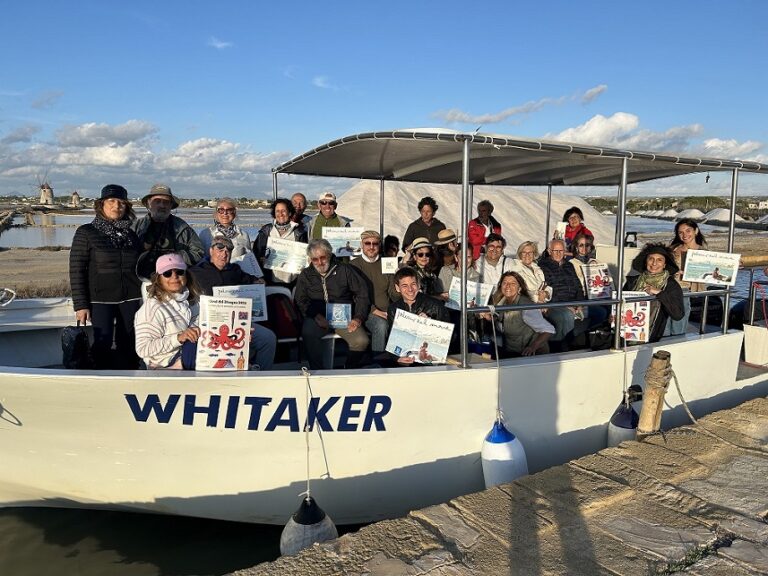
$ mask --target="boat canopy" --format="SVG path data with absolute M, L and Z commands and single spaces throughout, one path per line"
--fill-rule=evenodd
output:
M 627 183 L 633 183 L 699 172 L 740 170 L 747 172 L 768 173 L 768 165 L 754 162 L 636 151 L 606 147 L 531 139 L 494 134 L 466 133 L 443 129 L 409 129 L 393 131 L 361 133 L 332 141 L 298 156 L 274 168 L 273 173 L 433 183 L 462 184 L 463 143 L 470 142 L 469 182 L 473 184 L 596 186 L 621 184 L 622 158 L 628 158 Z

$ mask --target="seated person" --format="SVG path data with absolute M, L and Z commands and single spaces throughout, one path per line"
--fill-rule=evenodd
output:
M 549 242 L 548 256 L 541 259 L 539 264 L 543 272 L 547 285 L 552 288 L 551 302 L 562 302 L 584 300 L 584 294 L 581 283 L 576 275 L 573 267 L 565 261 L 565 244 L 563 240 L 554 239 Z M 556 334 L 551 338 L 551 342 L 562 342 L 561 349 L 567 349 L 566 338 L 570 338 L 578 320 L 579 324 L 577 332 L 582 333 L 587 328 L 584 318 L 584 312 L 582 307 L 549 308 L 546 313 L 546 317 L 556 328 Z
M 201 332 L 197 325 L 199 312 L 198 299 L 198 291 L 193 280 L 186 278 L 187 265 L 180 253 L 171 253 L 159 256 L 155 263 L 155 272 L 152 276 L 146 300 L 135 316 L 136 345 L 136 353 L 142 358 L 149 369 L 176 369 L 195 370 L 196 344 Z
M 549 353 L 548 340 L 555 332 L 554 326 L 545 320 L 540 310 L 510 311 L 499 312 L 503 337 L 504 356 L 528 356 Z M 503 273 L 493 300 L 496 306 L 532 304 L 533 302 L 528 295 L 524 280 L 518 273 L 511 271 Z M 490 320 L 491 314 L 482 314 L 484 318 Z
M 510 269 L 513 264 L 512 259 L 508 259 L 504 253 L 506 246 L 506 240 L 501 236 L 492 232 L 486 237 L 485 244 L 485 253 L 478 258 L 474 263 L 475 270 L 479 273 L 481 283 L 497 285 L 502 273 Z
M 439 278 L 436 273 L 436 256 L 432 245 L 426 237 L 420 237 L 415 239 L 411 245 L 406 249 L 404 257 L 400 265 L 402 267 L 406 266 L 410 267 L 417 273 L 421 289 L 426 294 L 431 296 L 438 297 L 445 291 Z
M 369 345 L 369 337 L 362 325 L 367 318 L 370 310 L 370 302 L 367 285 L 359 273 L 348 264 L 338 261 L 329 242 L 323 239 L 316 239 L 309 242 L 307 249 L 311 264 L 302 271 L 297 280 L 294 301 L 304 317 L 302 329 L 302 338 L 309 364 L 311 369 L 332 368 L 323 364 L 323 351 L 321 338 L 332 330 L 326 318 L 326 304 L 351 304 L 351 319 L 346 328 L 338 328 L 332 329 L 349 344 L 346 368 L 358 368 L 362 363 Z
M 387 235 L 384 239 L 383 257 L 397 257 L 399 252 L 400 247 L 399 240 L 396 236 L 392 235 Z
M 188 270 L 189 275 L 193 278 L 201 295 L 213 296 L 213 287 L 244 285 L 264 282 L 264 281 L 243 271 L 238 264 L 230 262 L 234 244 L 230 239 L 223 236 L 214 236 L 208 252 L 208 256 Z M 265 370 L 271 370 L 273 366 L 277 342 L 276 335 L 269 329 L 258 324 L 253 324 L 251 332 L 250 355 L 250 369 Z
M 574 237 L 572 247 L 574 254 L 572 259 L 568 260 L 580 282 L 585 295 L 589 293 L 588 279 L 584 275 L 584 269 L 581 264 L 595 264 L 599 262 L 591 256 L 594 244 L 594 240 L 592 236 L 581 232 Z M 588 319 L 588 326 L 590 330 L 602 324 L 608 317 L 610 313 L 610 306 L 590 306 L 584 309 L 584 314 Z
M 441 297 L 444 300 L 448 301 L 448 293 L 454 277 L 460 280 L 462 268 L 461 263 L 461 245 L 457 245 L 452 255 L 452 259 L 450 264 L 446 262 L 439 272 L 439 277 L 444 291 Z M 467 257 L 466 261 L 467 271 L 467 280 L 475 282 L 480 282 L 480 275 L 473 267 L 473 248 L 471 244 L 467 246 Z
M 630 291 L 644 291 L 648 294 L 657 297 L 650 301 L 650 316 L 648 320 L 648 342 L 656 342 L 660 340 L 664 332 L 667 319 L 680 320 L 684 315 L 684 308 L 682 287 L 673 279 L 678 270 L 671 251 L 662 244 L 647 244 L 632 262 L 632 268 L 635 275 L 628 275 L 626 282 L 623 289 Z
M 398 270 L 394 277 L 394 284 L 396 290 L 402 297 L 390 304 L 388 310 L 388 330 L 390 335 L 397 310 L 401 309 L 416 315 L 450 323 L 448 312 L 442 301 L 424 294 L 420 289 L 419 279 L 416 271 L 408 266 Z M 407 354 L 395 360 L 400 364 L 413 364 L 415 360 L 414 355 Z M 391 359 L 396 357 L 390 354 Z M 422 346 L 426 352 L 426 347 Z

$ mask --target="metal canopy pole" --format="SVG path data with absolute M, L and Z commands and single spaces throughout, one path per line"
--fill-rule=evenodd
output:
M 472 208 L 474 204 L 474 183 L 470 183 L 469 188 L 469 195 L 468 205 L 469 207 L 468 212 L 468 216 L 470 219 L 473 213 Z M 463 242 L 463 237 L 462 240 Z
M 464 369 L 469 367 L 467 327 L 467 268 L 466 264 L 467 260 L 467 243 L 468 215 L 470 196 L 469 170 L 470 154 L 470 142 L 469 138 L 464 138 L 463 143 L 462 178 L 461 229 L 461 236 L 462 240 L 461 249 L 461 282 L 460 299 L 461 309 L 460 332 L 461 354 L 461 365 Z
M 737 192 L 738 188 L 739 169 L 734 167 L 732 175 L 730 206 L 729 231 L 727 251 L 732 254 L 734 247 L 734 240 Z M 723 308 L 722 333 L 726 334 L 728 330 L 728 321 L 731 295 L 729 290 L 725 296 Z
M 550 237 L 550 227 L 551 211 L 552 189 L 552 184 L 550 183 L 547 190 L 547 206 L 546 213 L 545 232 L 544 247 L 548 249 L 548 244 Z
M 272 177 L 272 183 L 273 201 L 277 200 L 278 194 L 277 172 L 273 172 Z
M 384 190 L 385 182 L 383 178 L 380 181 L 380 187 L 379 210 L 379 231 L 381 238 L 381 244 L 380 246 L 382 255 L 384 251 Z
M 617 243 L 618 248 L 617 261 L 618 266 L 616 288 L 618 304 L 617 309 L 616 327 L 614 337 L 614 349 L 620 349 L 621 345 L 620 341 L 621 335 L 619 316 L 621 315 L 621 301 L 623 293 L 624 242 L 623 244 L 626 214 L 627 179 L 628 173 L 628 158 L 624 157 L 622 161 L 621 181 L 619 189 L 617 219 L 617 237 L 619 240 Z
M 615 229 L 615 233 L 614 246 L 618 246 L 623 243 L 623 238 L 619 238 L 619 233 L 618 210 L 618 206 L 619 200 L 621 196 L 621 185 L 619 185 L 617 191 L 617 215 Z

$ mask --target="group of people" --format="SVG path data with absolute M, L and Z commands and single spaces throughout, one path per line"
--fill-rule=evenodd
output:
M 583 301 L 588 287 L 580 264 L 594 262 L 594 238 L 577 206 L 564 213 L 565 232 L 553 238 L 542 256 L 535 242 L 525 241 L 517 249 L 516 258 L 507 255 L 502 225 L 493 217 L 494 205 L 486 199 L 478 203 L 478 216 L 468 223 L 467 258 L 462 261 L 460 237 L 435 216 L 439 205 L 429 196 L 417 203 L 420 216 L 407 227 L 402 244 L 404 251 L 395 274 L 383 269 L 381 259 L 400 255 L 399 238 L 368 229 L 361 234 L 359 255 L 351 259 L 338 257 L 323 235 L 323 227 L 350 227 L 350 220 L 337 213 L 337 198 L 331 191 L 320 194 L 316 216 L 306 215 L 307 199 L 302 193 L 273 201 L 270 208 L 271 221 L 260 229 L 254 240 L 236 224 L 237 202 L 228 198 L 217 200 L 213 223 L 198 234 L 172 211 L 180 204 L 168 185 L 155 184 L 141 200 L 148 214 L 137 219 L 125 188 L 112 183 L 104 187 L 95 205 L 95 219 L 76 230 L 70 257 L 70 282 L 77 321 L 93 325 L 92 357 L 96 368 L 135 369 L 143 365 L 150 369 L 194 369 L 200 295 L 212 295 L 214 287 L 258 283 L 289 288 L 301 319 L 302 346 L 311 369 L 327 368 L 322 338 L 332 331 L 348 343 L 347 368 L 379 363 L 409 364 L 414 358 L 389 356 L 384 350 L 398 309 L 459 325 L 458 313 L 445 307 L 453 278 L 461 278 L 463 268 L 469 280 L 495 286 L 491 302 L 495 306 Z M 657 297 L 652 303 L 651 340 L 684 332 L 690 306 L 681 291 L 699 289 L 682 281 L 680 274 L 687 250 L 703 247 L 705 241 L 694 221 L 679 221 L 671 246 L 648 245 L 633 263 L 636 274 L 629 276 L 624 289 L 643 290 Z M 470 317 L 469 327 L 476 333 L 488 332 L 489 322 L 497 322 L 506 356 L 529 355 L 568 349 L 575 336 L 607 323 L 609 306 L 558 306 Z M 305 244 L 309 264 L 299 273 L 265 267 L 271 238 Z M 277 341 L 275 333 L 256 323 L 251 334 L 251 369 L 269 370 L 273 365 Z M 346 326 L 331 326 L 326 315 L 327 304 L 348 304 L 352 312 Z M 246 273 L 236 261 L 251 252 L 263 269 L 263 277 Z M 454 328 L 454 350 L 459 336 Z

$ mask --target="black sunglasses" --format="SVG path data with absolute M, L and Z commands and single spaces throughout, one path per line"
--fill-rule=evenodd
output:
M 230 247 L 225 244 L 221 243 L 216 243 L 212 245 L 212 247 L 218 250 L 230 250 Z
M 420 252 L 416 253 L 417 258 L 418 257 L 427 257 L 431 256 L 432 253 L 430 252 Z
M 171 269 L 162 273 L 162 277 L 169 278 L 174 274 L 178 277 L 182 277 L 185 276 L 186 271 L 183 269 Z

